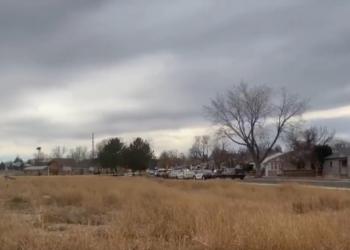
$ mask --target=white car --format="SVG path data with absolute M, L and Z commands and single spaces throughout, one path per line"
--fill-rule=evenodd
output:
M 195 172 L 191 170 L 185 169 L 184 169 L 180 171 L 177 176 L 178 179 L 193 179 L 195 175 Z
M 157 177 L 161 177 L 165 174 L 167 170 L 165 169 L 160 169 L 156 170 L 154 175 Z
M 170 172 L 168 176 L 170 180 L 171 179 L 175 179 L 178 178 L 178 175 L 180 171 L 178 170 L 174 170 Z
M 196 172 L 194 176 L 194 180 L 203 180 L 207 179 L 206 176 L 208 175 L 212 175 L 213 172 L 209 170 L 200 170 L 196 171 Z

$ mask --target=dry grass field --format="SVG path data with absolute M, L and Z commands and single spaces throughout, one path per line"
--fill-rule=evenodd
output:
M 246 185 L 231 180 L 221 181 L 185 181 L 139 178 L 90 176 L 92 177 L 21 177 L 13 182 L 0 180 L 0 202 L 1 206 L 0 221 L 0 249 L 5 250 L 33 249 L 62 250 L 108 250 L 129 249 L 138 250 L 147 249 L 151 250 L 182 249 L 194 250 L 205 249 L 221 250 L 226 249 L 259 249 L 264 250 L 273 249 L 318 250 L 327 249 L 331 250 L 350 249 L 350 191 L 343 191 L 294 186 L 283 186 L 277 187 Z

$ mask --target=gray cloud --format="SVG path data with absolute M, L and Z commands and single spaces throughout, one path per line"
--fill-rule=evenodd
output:
M 11 139 L 15 133 L 20 139 L 28 139 L 33 138 L 38 141 L 44 141 L 61 139 L 66 140 L 73 138 L 81 140 L 88 137 L 94 131 L 99 137 L 112 135 L 119 136 L 124 133 L 139 132 L 144 132 L 156 130 L 171 129 L 178 129 L 191 127 L 195 124 L 200 124 L 201 114 L 192 110 L 183 111 L 183 110 L 172 110 L 167 109 L 161 110 L 154 109 L 154 113 L 147 110 L 140 110 L 136 112 L 107 112 L 97 115 L 95 120 L 74 126 L 69 126 L 64 123 L 50 121 L 48 118 L 25 118 L 19 117 L 8 122 L 2 123 L 2 128 L 8 132 L 2 139 Z
M 70 80 L 76 74 L 106 67 L 145 55 L 164 53 L 175 55 L 177 62 L 166 64 L 167 74 L 161 77 L 156 75 L 154 81 L 145 83 L 143 87 L 130 85 L 131 98 L 145 103 L 144 109 L 134 113 L 118 112 L 86 113 L 96 119 L 82 129 L 66 124 L 51 123 L 49 118 L 19 118 L 2 122 L 5 135 L 50 138 L 82 138 L 88 130 L 95 130 L 102 134 L 117 134 L 125 132 L 176 128 L 203 125 L 201 107 L 217 92 L 225 91 L 230 85 L 237 83 L 242 79 L 253 84 L 266 84 L 273 87 L 285 87 L 311 99 L 311 109 L 331 108 L 349 104 L 350 76 L 348 72 L 350 64 L 350 27 L 348 23 L 349 1 L 343 0 L 330 1 L 322 0 L 310 0 L 252 1 L 239 2 L 233 1 L 168 1 L 66 0 L 47 0 L 19 1 L 0 0 L 0 81 L 1 85 L 0 100 L 0 112 L 17 112 L 30 104 L 24 102 L 24 97 L 32 94 L 69 88 Z M 98 103 L 98 95 L 95 100 L 88 101 Z
M 313 120 L 306 123 L 306 125 L 315 126 L 326 126 L 329 130 L 330 131 L 335 130 L 337 134 L 341 135 L 341 138 L 345 139 L 350 140 L 350 136 L 348 124 L 350 123 L 350 117 L 345 117 L 343 118 L 329 119 Z

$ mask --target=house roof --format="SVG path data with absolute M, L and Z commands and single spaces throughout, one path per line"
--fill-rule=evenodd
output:
M 265 158 L 265 160 L 261 163 L 267 163 L 267 162 L 276 158 L 280 156 L 284 155 L 284 153 L 276 153 L 274 154 L 273 154 Z
M 24 168 L 25 171 L 37 171 L 44 170 L 48 167 L 46 166 L 32 166 Z
M 271 156 L 272 158 L 273 159 L 275 155 L 279 154 L 283 155 L 281 154 L 286 154 L 284 153 L 277 152 L 273 150 L 271 150 L 267 155 L 267 156 L 263 162 L 267 159 L 269 159 Z M 253 158 L 249 152 L 246 153 L 248 154 L 243 157 L 245 157 L 245 161 L 251 163 L 255 162 L 254 161 Z M 263 150 L 261 153 L 260 151 L 260 156 L 263 156 L 265 152 Z
M 336 152 L 329 156 L 324 158 L 325 159 L 332 159 L 345 158 L 349 156 L 350 156 L 350 148 L 344 148 L 346 149 L 342 149 Z

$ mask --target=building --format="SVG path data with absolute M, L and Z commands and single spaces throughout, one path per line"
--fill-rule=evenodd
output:
M 285 163 L 283 156 L 283 153 L 276 153 L 274 154 L 269 156 L 265 158 L 261 165 L 265 172 L 265 176 L 275 176 L 282 175 Z
M 27 175 L 48 175 L 48 166 L 31 166 L 29 167 L 25 167 L 24 170 L 24 174 Z
M 66 174 L 71 174 L 73 171 L 73 169 L 78 167 L 78 165 L 73 159 L 69 158 L 52 158 L 47 164 L 50 168 L 50 173 L 51 175 Z
M 269 177 L 274 176 L 285 176 L 291 174 L 291 175 L 306 176 L 313 175 L 314 172 L 310 164 L 306 164 L 305 168 L 300 168 L 294 165 L 288 161 L 288 157 L 291 152 L 288 152 L 284 153 L 276 153 L 267 157 L 262 163 L 262 169 L 264 169 L 264 172 L 265 176 Z
M 71 158 L 55 158 L 50 160 L 47 165 L 50 166 L 50 172 L 52 175 L 65 174 L 92 174 L 98 170 L 99 166 L 96 162 L 96 160 L 92 160 L 88 159 L 78 162 Z
M 324 159 L 324 166 L 323 173 L 325 177 L 332 178 L 346 178 L 350 177 L 350 169 L 349 165 L 350 159 L 350 148 L 346 148 L 346 149 L 339 150 L 339 151 L 325 158 Z

